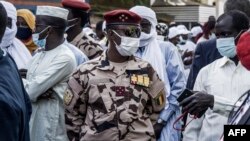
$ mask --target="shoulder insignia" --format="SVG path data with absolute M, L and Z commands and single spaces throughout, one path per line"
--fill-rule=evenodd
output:
M 157 105 L 161 105 L 164 104 L 164 91 L 162 91 L 157 95 L 158 96 L 154 98 L 155 102 Z
M 115 89 L 116 92 L 116 96 L 124 96 L 125 94 L 125 87 L 123 86 L 116 86 Z
M 71 102 L 73 98 L 73 96 L 72 92 L 69 91 L 71 90 L 66 90 L 65 94 L 64 95 L 64 101 L 65 105 L 69 105 Z

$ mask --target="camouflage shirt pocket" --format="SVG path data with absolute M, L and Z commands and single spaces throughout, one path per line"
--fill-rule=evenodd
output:
M 125 102 L 126 108 L 129 114 L 132 114 L 140 117 L 141 115 L 142 117 L 144 108 L 145 107 L 148 100 L 148 94 L 145 92 L 147 91 L 146 88 L 142 87 L 141 91 L 138 91 L 134 89 L 134 91 L 133 92 L 129 94 L 129 98 L 124 97 L 126 98 L 124 99 L 129 99 L 129 101 L 127 102 Z
M 97 118 L 102 115 L 111 114 L 109 113 L 115 110 L 112 110 L 112 108 L 113 103 L 112 94 L 110 88 L 112 84 L 110 83 L 101 83 L 97 84 L 91 84 L 90 87 L 91 87 L 89 93 L 89 103 L 92 108 L 94 114 L 95 112 L 97 116 L 98 114 L 99 116 L 95 118 Z

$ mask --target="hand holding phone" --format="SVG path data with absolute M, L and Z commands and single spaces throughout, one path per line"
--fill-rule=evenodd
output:
M 183 107 L 183 111 L 187 111 L 192 115 L 196 115 L 197 117 L 201 117 L 206 111 L 209 107 L 210 108 L 212 109 L 214 104 L 214 96 L 204 91 L 199 92 L 195 92 L 195 93 L 190 95 L 190 92 L 186 91 L 187 92 L 183 91 L 183 95 L 185 96 L 180 96 L 180 98 L 177 98 L 180 100 L 179 105 Z M 191 92 L 193 93 L 192 90 Z
M 177 99 L 178 102 L 180 102 L 187 98 L 188 97 L 194 94 L 193 93 L 191 90 L 187 89 L 186 89 L 184 90 L 183 90 L 181 94 Z

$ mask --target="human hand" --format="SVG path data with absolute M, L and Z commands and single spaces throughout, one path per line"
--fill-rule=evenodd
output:
M 188 97 L 180 102 L 180 106 L 184 107 L 183 108 L 183 111 L 187 111 L 192 115 L 194 115 L 198 117 L 198 118 L 202 116 L 206 111 L 209 107 L 212 108 L 214 104 L 214 96 L 206 93 L 207 92 L 196 92 L 196 93 L 189 97 Z

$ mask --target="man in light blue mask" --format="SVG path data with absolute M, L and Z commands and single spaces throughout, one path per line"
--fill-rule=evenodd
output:
M 245 69 L 239 61 L 238 57 L 236 55 L 236 45 L 240 36 L 243 32 L 249 28 L 249 21 L 247 15 L 237 10 L 233 10 L 220 16 L 217 21 L 215 26 L 217 38 L 216 43 L 217 48 L 219 52 L 223 57 L 223 58 L 215 60 L 214 62 L 201 69 L 199 73 L 195 83 L 194 90 L 195 91 L 193 95 L 185 99 L 180 103 L 183 107 L 184 111 L 188 111 L 192 115 L 194 115 L 201 118 L 195 120 L 188 125 L 184 133 L 184 141 L 197 140 L 202 141 L 219 140 L 223 132 L 223 125 L 227 123 L 228 116 L 235 103 L 239 97 L 249 89 L 250 85 L 250 72 Z M 189 118 L 188 121 L 192 119 Z
M 233 12 L 228 12 L 228 13 L 221 16 L 218 20 L 216 24 L 216 36 L 217 34 L 216 46 L 219 52 L 222 56 L 225 56 L 232 59 L 236 64 L 238 63 L 238 59 L 236 56 L 236 45 L 241 34 L 249 28 L 248 24 L 241 24 L 240 26 L 236 26 L 235 23 L 236 21 L 231 22 L 229 21 L 232 21 L 233 16 L 231 16 Z M 244 20 L 243 18 L 240 20 Z M 237 22 L 241 22 L 239 21 L 237 21 Z M 223 19 L 225 20 L 222 20 Z
M 30 97 L 32 103 L 32 107 L 34 111 L 31 116 L 30 127 L 31 140 L 37 141 L 41 141 L 53 139 L 53 141 L 68 141 L 64 122 L 64 116 L 63 99 L 64 93 L 66 89 L 69 76 L 73 71 L 76 67 L 76 63 L 75 56 L 65 43 L 64 33 L 67 23 L 68 10 L 57 7 L 49 6 L 38 6 L 36 13 L 36 30 L 33 36 L 33 41 L 42 47 L 43 51 L 37 53 L 33 58 L 28 65 L 27 77 L 23 79 L 25 89 Z
M 32 36 L 32 38 L 35 44 L 39 47 L 43 49 L 44 49 L 46 44 L 46 40 L 48 36 L 48 31 L 50 26 L 47 27 L 41 31 L 40 32 L 36 31 L 38 33 L 34 33 Z
M 222 58 L 216 47 L 216 39 L 211 39 L 211 40 L 199 43 L 196 48 L 195 53 L 195 57 L 193 63 L 188 80 L 187 87 L 192 90 L 198 73 L 201 69 L 202 68 L 209 64 L 213 62 L 217 59 Z M 250 8 L 249 10 L 250 5 L 250 1 L 248 0 L 226 0 L 225 4 L 224 5 L 224 12 L 228 12 L 232 10 L 238 10 L 244 12 L 248 17 L 250 20 Z

